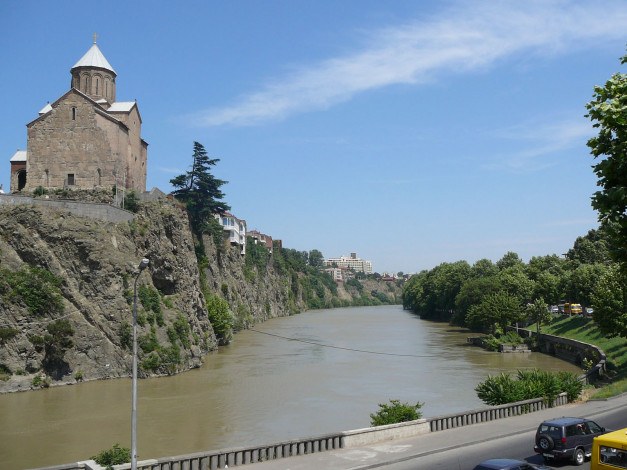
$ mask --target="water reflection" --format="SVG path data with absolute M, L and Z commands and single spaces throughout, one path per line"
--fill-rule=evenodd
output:
M 369 414 L 377 410 L 377 404 L 395 398 L 410 402 L 424 402 L 423 415 L 430 416 L 483 406 L 473 388 L 488 375 L 535 367 L 551 370 L 580 370 L 574 366 L 552 357 L 539 354 L 506 354 L 490 353 L 466 344 L 467 332 L 444 323 L 426 322 L 396 306 L 313 311 L 287 318 L 275 319 L 238 334 L 233 344 L 209 355 L 203 367 L 174 377 L 140 380 L 138 387 L 138 450 L 140 459 L 281 440 L 369 426 Z M 130 448 L 131 380 L 121 379 L 87 383 L 61 388 L 0 396 L 0 456 L 6 468 L 23 468 L 58 464 L 85 459 L 116 443 Z

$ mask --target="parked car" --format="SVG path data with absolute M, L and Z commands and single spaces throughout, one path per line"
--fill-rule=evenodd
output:
M 593 439 L 607 431 L 595 422 L 584 418 L 563 417 L 542 422 L 539 426 L 536 434 L 534 451 L 541 454 L 544 458 L 545 462 L 561 459 L 571 459 L 575 465 L 582 465 L 586 457 L 590 457 L 592 448 Z
M 559 311 L 559 307 L 556 305 L 554 305 L 550 307 L 550 313 L 555 314 L 561 313 Z
M 582 308 L 580 304 L 574 303 L 565 303 L 564 306 L 564 313 L 567 314 L 572 315 L 581 314 L 582 312 Z
M 511 459 L 491 459 L 483 462 L 475 466 L 473 470 L 551 470 L 546 467 L 533 465 L 523 461 Z

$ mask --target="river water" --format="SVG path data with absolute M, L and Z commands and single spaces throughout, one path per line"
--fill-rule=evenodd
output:
M 310 311 L 296 316 L 274 319 L 237 334 L 232 344 L 210 354 L 201 368 L 171 377 L 140 380 L 138 384 L 138 456 L 140 460 L 200 451 L 273 442 L 370 426 L 369 414 L 378 411 L 378 404 L 394 399 L 412 403 L 423 402 L 423 417 L 435 416 L 484 406 L 474 391 L 475 386 L 489 375 L 536 367 L 547 370 L 581 371 L 576 366 L 540 353 L 515 354 L 491 353 L 466 344 L 467 332 L 444 323 L 425 321 L 398 306 L 382 306 Z M 116 379 L 0 396 L 0 460 L 2 468 L 23 469 L 84 460 L 117 443 L 130 449 L 131 379 Z

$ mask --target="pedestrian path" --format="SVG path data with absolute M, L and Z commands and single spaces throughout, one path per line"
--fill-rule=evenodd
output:
M 607 400 L 592 400 L 585 403 L 570 404 L 555 408 L 551 408 L 523 415 L 436 432 L 407 439 L 386 441 L 367 446 L 341 449 L 263 462 L 237 466 L 238 469 L 252 470 L 363 470 L 379 468 L 396 463 L 420 458 L 421 456 L 486 442 L 524 432 L 535 431 L 540 422 L 546 419 L 564 416 L 588 416 L 614 410 L 627 409 L 627 393 Z

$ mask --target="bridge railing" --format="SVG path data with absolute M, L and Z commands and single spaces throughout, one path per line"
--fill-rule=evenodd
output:
M 485 422 L 496 420 L 542 410 L 550 407 L 559 406 L 567 404 L 567 393 L 562 393 L 550 404 L 542 398 L 533 399 L 507 404 L 457 413 L 428 418 L 427 421 L 429 423 L 431 432 L 439 431 Z

